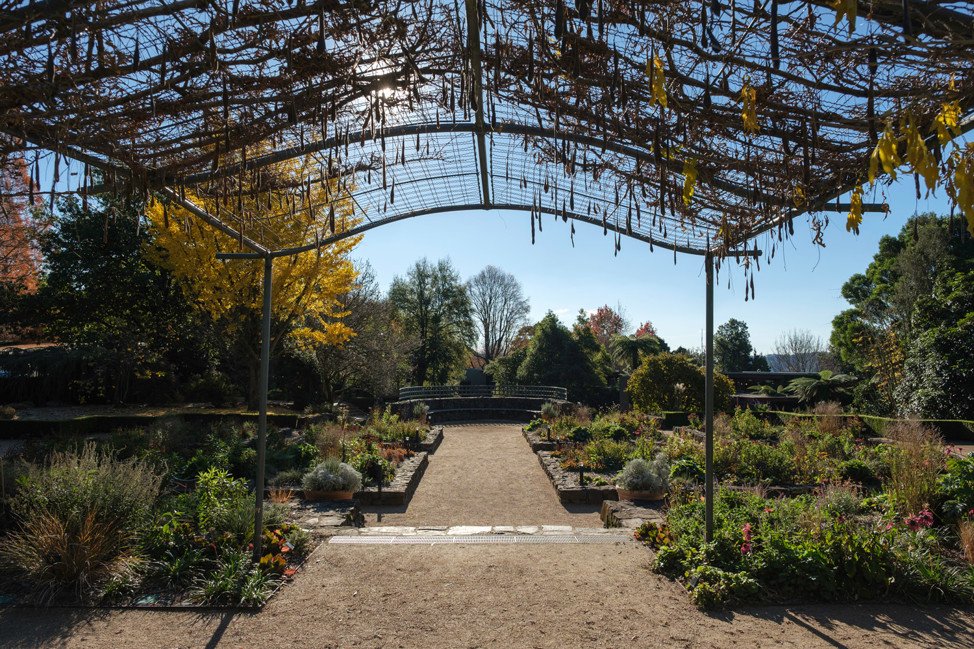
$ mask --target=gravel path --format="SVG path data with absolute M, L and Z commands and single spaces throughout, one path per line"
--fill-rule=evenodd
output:
M 280 647 L 331 647 L 452 649 L 458 647 L 529 647 L 549 649 L 568 647 L 653 647 L 706 649 L 781 647 L 799 649 L 835 649 L 970 647 L 974 624 L 971 610 L 893 605 L 843 605 L 753 608 L 707 615 L 694 609 L 678 586 L 647 571 L 649 552 L 633 543 L 616 545 L 518 546 L 450 545 L 428 546 L 320 546 L 298 578 L 270 602 L 262 613 L 0 609 L 0 647 L 223 649 Z
M 376 507 L 362 507 L 368 525 L 398 526 L 441 525 L 570 525 L 577 527 L 601 527 L 598 505 L 585 505 L 565 507 L 559 501 L 556 493 L 527 442 L 522 437 L 520 424 L 478 423 L 446 426 L 442 443 L 429 460 L 429 465 L 414 495 L 406 508 Z

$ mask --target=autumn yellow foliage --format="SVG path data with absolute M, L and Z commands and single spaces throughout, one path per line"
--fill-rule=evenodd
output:
M 255 357 L 260 337 L 254 335 L 262 310 L 263 259 L 216 260 L 216 252 L 235 252 L 240 250 L 238 240 L 216 230 L 184 209 L 157 201 L 148 207 L 148 217 L 154 232 L 148 256 L 176 275 L 190 299 L 214 319 L 223 322 L 229 334 L 248 339 L 247 346 Z M 353 287 L 356 274 L 348 255 L 361 236 L 347 238 L 323 248 L 274 259 L 272 277 L 272 347 L 287 333 L 305 344 L 340 344 L 355 334 L 338 319 L 345 314 L 339 298 Z M 320 182 L 303 185 L 302 191 L 270 190 L 248 197 L 238 197 L 225 204 L 217 199 L 188 192 L 185 197 L 209 213 L 227 215 L 228 209 L 244 216 L 252 225 L 247 234 L 279 249 L 301 245 L 331 234 L 332 226 L 338 233 L 351 228 L 358 223 L 346 190 L 339 191 L 335 180 L 326 185 Z M 293 178 L 298 185 L 316 171 L 302 162 L 291 162 L 276 171 L 278 178 Z

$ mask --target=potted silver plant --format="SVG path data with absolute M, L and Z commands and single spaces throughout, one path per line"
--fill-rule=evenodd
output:
M 651 461 L 638 458 L 629 461 L 615 479 L 616 486 L 619 500 L 659 500 L 665 496 L 669 488 L 669 477 L 670 469 L 665 457 L 660 453 Z

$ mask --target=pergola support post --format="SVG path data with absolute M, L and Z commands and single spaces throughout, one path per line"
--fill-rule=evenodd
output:
M 264 498 L 267 422 L 267 411 L 268 397 L 271 315 L 272 293 L 272 257 L 267 255 L 264 259 L 262 322 L 259 386 L 259 407 L 257 453 L 257 470 L 255 492 L 255 518 L 253 544 L 255 561 L 259 561 L 262 553 L 263 512 Z
M 713 457 L 714 436 L 713 431 L 714 409 L 714 366 L 713 343 L 713 303 L 714 299 L 713 254 L 708 252 L 705 258 L 706 272 L 706 302 L 705 383 L 705 541 L 709 543 L 713 540 L 713 515 L 714 493 Z

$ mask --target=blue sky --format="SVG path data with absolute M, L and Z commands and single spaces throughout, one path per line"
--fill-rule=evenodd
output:
M 551 309 L 567 324 L 573 322 L 579 309 L 592 310 L 604 304 L 622 307 L 632 327 L 650 319 L 670 346 L 700 347 L 704 324 L 705 288 L 702 257 L 678 254 L 675 266 L 673 253 L 624 238 L 621 251 L 614 257 L 612 236 L 603 237 L 601 229 L 577 223 L 574 249 L 569 238 L 569 225 L 545 216 L 544 229 L 531 246 L 529 214 L 494 210 L 426 216 L 387 225 L 368 232 L 354 252 L 355 258 L 369 261 L 383 290 L 422 256 L 433 260 L 448 257 L 465 280 L 490 263 L 517 277 L 531 303 L 531 321 L 537 321 Z M 748 323 L 753 347 L 760 353 L 770 353 L 776 337 L 790 329 L 809 329 L 827 344 L 833 317 L 848 306 L 840 292 L 842 284 L 854 273 L 863 272 L 877 250 L 879 237 L 897 233 L 911 215 L 928 211 L 947 213 L 948 204 L 942 187 L 935 198 L 917 201 L 912 176 L 903 176 L 886 189 L 891 214 L 866 213 L 858 236 L 845 232 L 845 213 L 830 213 L 824 248 L 813 245 L 804 217 L 795 222 L 795 238 L 779 247 L 770 265 L 763 262 L 755 278 L 756 300 L 744 302 L 743 270 L 732 263 L 723 267 L 715 293 L 715 327 L 733 317 Z M 864 201 L 883 200 L 880 188 L 873 193 L 868 189 Z

